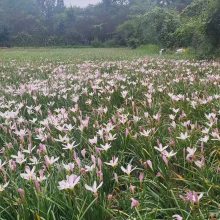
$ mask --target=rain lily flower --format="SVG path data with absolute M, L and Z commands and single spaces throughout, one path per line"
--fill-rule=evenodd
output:
M 69 176 L 66 176 L 66 180 L 60 181 L 59 184 L 58 189 L 61 190 L 72 189 L 70 190 L 74 189 L 74 187 L 78 184 L 80 180 L 80 176 L 78 176 L 73 174 Z
M 91 172 L 95 169 L 96 165 L 94 164 L 90 165 L 92 166 L 85 165 L 85 171 L 87 172 Z
M 149 137 L 150 134 L 152 130 L 151 129 L 147 130 L 147 131 L 143 129 L 141 133 L 140 131 L 140 135 L 147 137 Z
M 209 139 L 209 136 L 207 135 L 200 139 L 201 142 L 207 143 Z
M 69 163 L 67 164 L 63 164 L 64 169 L 69 172 L 73 172 L 73 171 L 75 164 L 73 163 Z
M 40 163 L 38 159 L 34 156 L 32 157 L 34 158 L 30 158 L 28 159 L 32 162 L 27 164 L 31 165 L 38 165 Z
M 163 156 L 164 156 L 168 159 L 169 159 L 177 154 L 178 153 L 173 151 L 173 150 L 169 152 L 165 150 L 164 152 L 163 150 L 163 154 L 162 152 Z
M 111 145 L 107 143 L 105 145 L 101 145 L 101 148 L 105 151 L 106 151 L 111 148 Z
M 147 160 L 146 163 L 148 166 L 148 168 L 149 166 L 152 171 L 153 169 L 152 161 L 151 160 Z
M 183 220 L 183 219 L 180 215 L 176 214 L 172 216 L 173 218 L 173 220 Z
M 9 184 L 9 182 L 8 182 L 4 184 L 0 184 L 0 192 L 3 192 L 5 189 Z
M 44 157 L 46 166 L 48 167 L 52 165 L 57 161 L 59 160 L 59 157 L 55 158 L 53 155 L 50 159 L 47 155 Z
M 203 157 L 202 156 L 201 160 L 199 160 L 195 161 L 195 165 L 200 168 L 202 168 L 205 164 L 205 158 Z
M 24 200 L 25 196 L 25 192 L 24 189 L 20 188 L 16 191 L 19 193 L 21 199 Z
M 60 134 L 59 136 L 59 139 L 53 139 L 56 140 L 58 142 L 65 143 L 69 143 L 70 139 L 66 134 L 63 138 Z
M 159 147 L 155 147 L 157 146 L 153 147 L 160 152 L 162 153 L 162 152 L 166 150 L 169 146 L 164 146 L 163 148 L 162 144 L 159 144 Z
M 191 148 L 187 147 L 187 151 L 188 153 L 186 157 L 186 160 L 190 162 L 193 161 L 194 161 L 195 157 L 195 153 L 197 149 L 194 147 L 195 148 Z
M 72 143 L 68 143 L 64 145 L 63 144 L 64 148 L 62 149 L 67 150 L 72 150 L 78 146 L 77 143 L 76 145 L 74 140 Z
M 130 185 L 129 189 L 132 194 L 136 193 L 135 192 L 135 189 L 137 187 L 131 184 Z
M 85 188 L 89 191 L 91 191 L 96 197 L 97 195 L 98 189 L 101 188 L 102 184 L 103 186 L 103 182 L 101 182 L 97 187 L 97 183 L 95 180 L 92 186 L 90 186 L 86 184 L 85 183 Z
M 186 131 L 185 133 L 181 133 L 179 138 L 178 136 L 177 139 L 184 140 L 188 139 L 190 137 Z
M 116 158 L 115 156 L 111 158 L 113 159 L 109 161 L 111 162 L 104 162 L 105 164 L 113 167 L 113 168 L 117 166 L 118 164 L 118 157 Z
M 11 157 L 15 159 L 16 163 L 20 164 L 20 165 L 24 163 L 26 161 L 25 157 L 24 153 L 23 155 L 20 151 L 18 151 L 18 155 L 12 155 Z
M 4 169 L 3 168 L 6 164 L 6 162 L 2 162 L 1 158 L 0 160 L 0 171 Z
M 199 203 L 199 202 L 203 196 L 203 193 L 198 193 L 194 191 L 190 191 L 188 192 L 187 192 L 185 196 L 180 196 L 184 201 L 189 202 L 194 205 Z
M 26 173 L 21 173 L 20 176 L 24 179 L 31 181 L 31 180 L 35 180 L 36 179 L 35 168 L 34 166 L 31 170 L 30 167 L 26 167 L 25 170 Z
M 86 149 L 82 149 L 84 150 L 81 150 L 81 154 L 83 157 L 84 159 L 86 156 Z
M 133 198 L 131 198 L 131 208 L 135 208 L 139 206 L 140 205 L 139 201 Z
M 140 183 L 142 183 L 144 179 L 144 173 L 142 171 L 139 175 L 139 179 Z
M 92 145 L 96 145 L 98 141 L 98 139 L 96 135 L 93 139 L 89 139 L 89 143 Z
M 121 165 L 121 170 L 129 176 L 130 176 L 131 172 L 135 170 L 137 168 L 133 168 L 132 170 L 132 166 L 133 165 L 129 164 L 128 163 L 127 168 L 125 168 L 122 166 Z

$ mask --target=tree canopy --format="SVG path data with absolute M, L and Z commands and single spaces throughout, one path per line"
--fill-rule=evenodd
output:
M 198 50 L 212 51 L 219 47 L 220 19 L 220 5 L 219 0 L 117 0 L 102 0 L 102 2 L 93 6 L 91 5 L 85 8 L 71 7 L 65 7 L 63 0 L 0 0 L 0 46 L 66 46 L 79 45 L 108 46 L 130 46 L 135 47 L 141 44 L 157 44 L 163 47 L 171 48 L 176 47 L 192 47 Z

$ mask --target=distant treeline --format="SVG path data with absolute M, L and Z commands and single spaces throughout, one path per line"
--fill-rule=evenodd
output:
M 134 48 L 142 44 L 157 44 L 164 48 L 191 47 L 200 54 L 208 55 L 219 52 L 220 38 L 220 0 L 104 0 L 100 3 L 94 6 L 89 6 L 83 9 L 76 7 L 66 8 L 63 0 L 0 0 L 0 46 L 62 46 L 89 45 L 97 47 L 102 46 L 129 46 Z

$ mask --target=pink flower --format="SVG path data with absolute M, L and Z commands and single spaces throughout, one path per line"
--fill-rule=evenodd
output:
M 25 191 L 21 188 L 20 187 L 17 191 L 19 194 L 21 199 L 23 200 L 25 197 Z
M 198 194 L 198 193 L 194 191 L 191 191 L 187 192 L 185 196 L 180 196 L 183 200 L 191 203 L 192 204 L 198 204 L 202 197 L 203 197 L 203 193 Z
M 19 165 L 23 164 L 26 160 L 25 155 L 23 154 L 19 151 L 18 150 L 18 155 L 12 155 L 11 157 L 17 161 L 15 162 L 19 164 Z
M 199 160 L 195 161 L 195 165 L 200 168 L 202 168 L 205 164 L 205 158 L 203 157 L 202 156 L 201 160 Z
M 130 191 L 130 192 L 134 194 L 135 193 L 135 189 L 137 187 L 131 184 L 130 185 L 129 189 Z
M 84 159 L 86 156 L 86 149 L 82 149 L 84 150 L 81 150 L 81 154 L 83 157 Z
M 197 149 L 195 148 L 191 148 L 187 147 L 187 151 L 188 153 L 186 157 L 186 160 L 190 162 L 193 161 L 194 161 L 195 157 L 195 153 Z
M 144 179 L 144 173 L 142 171 L 139 175 L 139 179 L 140 183 L 142 183 Z
M 96 145 L 98 140 L 97 136 L 96 135 L 93 139 L 89 139 L 89 143 L 92 145 Z
M 180 215 L 176 214 L 172 216 L 173 218 L 173 220 L 183 220 L 183 219 Z
M 146 163 L 151 169 L 152 170 L 153 170 L 152 161 L 151 160 L 147 160 Z
M 135 208 L 139 206 L 140 205 L 139 201 L 133 198 L 131 198 L 131 208 Z
M 46 166 L 49 167 L 55 163 L 55 162 L 59 160 L 59 157 L 55 158 L 52 156 L 50 159 L 47 155 L 44 157 Z
M 25 170 L 26 173 L 21 173 L 20 175 L 23 179 L 30 180 L 35 180 L 36 179 L 35 168 L 34 166 L 31 171 L 30 167 L 26 167 Z
M 74 189 L 74 187 L 78 184 L 80 180 L 80 176 L 77 176 L 73 174 L 69 176 L 66 176 L 66 180 L 60 181 L 59 183 L 59 187 L 58 185 L 59 190 Z

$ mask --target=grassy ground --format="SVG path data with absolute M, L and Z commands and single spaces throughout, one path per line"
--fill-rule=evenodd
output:
M 157 53 L 153 51 L 148 51 L 147 47 L 135 50 L 124 48 L 111 49 L 109 48 L 71 48 L 39 48 L 35 49 L 33 48 L 29 49 L 23 48 L 25 49 L 19 48 L 13 48 L 11 49 L 0 49 L 0 59 L 7 60 L 11 60 L 15 59 L 17 61 L 41 61 L 50 60 L 55 61 L 74 62 L 78 62 L 88 60 L 104 60 L 102 61 L 111 60 L 123 60 L 139 58 L 153 53 Z
M 154 49 L 142 48 L 136 50 L 122 49 L 15 49 L 0 50 L 0 220 L 11 220 L 18 219 L 27 220 L 31 219 L 42 220 L 146 220 L 190 220 L 219 219 L 220 195 L 220 151 L 219 147 L 220 139 L 220 63 L 181 60 L 159 59 Z

